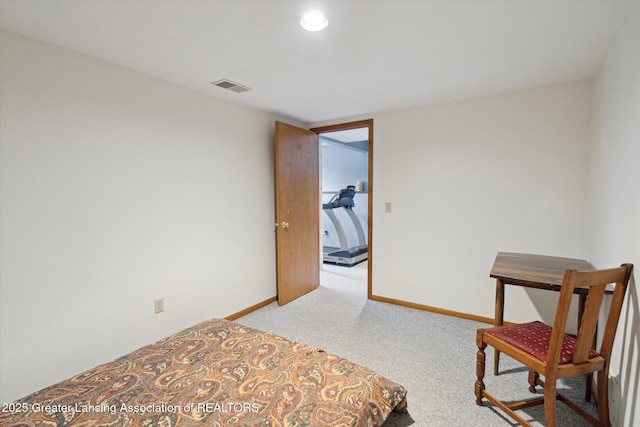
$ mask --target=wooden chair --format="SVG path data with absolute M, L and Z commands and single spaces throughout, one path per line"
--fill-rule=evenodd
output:
M 633 266 L 624 263 L 621 267 L 611 269 L 587 271 L 566 270 L 559 296 L 553 327 L 536 322 L 478 330 L 476 340 L 478 347 L 476 367 L 477 380 L 475 384 L 476 403 L 482 407 L 484 397 L 523 426 L 532 426 L 515 411 L 544 403 L 545 421 L 547 427 L 556 426 L 556 399 L 560 400 L 595 426 L 610 426 L 608 406 L 608 375 L 612 346 L 624 298 Z M 529 367 L 529 390 L 534 393 L 536 385 L 544 387 L 544 395 L 538 398 L 507 404 L 501 401 L 485 390 L 483 379 L 485 374 L 485 349 L 487 344 Z M 591 375 L 597 371 L 596 397 L 598 408 L 598 419 L 594 418 L 558 392 L 555 385 L 558 379 L 587 374 Z M 577 337 L 564 334 L 573 292 L 575 287 L 588 287 L 588 293 Z M 598 351 L 592 350 L 600 308 L 607 284 L 615 284 L 602 342 Z M 544 381 L 540 380 L 540 375 L 544 375 Z

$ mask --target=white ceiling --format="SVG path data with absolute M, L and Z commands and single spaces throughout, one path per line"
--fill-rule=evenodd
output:
M 120 1 L 0 0 L 0 26 L 56 44 L 217 97 L 241 104 L 286 115 L 310 124 L 328 120 L 414 107 L 592 77 L 624 23 L 632 7 L 638 7 L 638 1 L 540 1 L 212 1 L 134 0 Z M 299 25 L 302 12 L 314 7 L 323 9 L 330 22 L 326 30 L 318 33 L 305 32 Z M 224 77 L 253 89 L 249 92 L 234 93 L 209 84 Z

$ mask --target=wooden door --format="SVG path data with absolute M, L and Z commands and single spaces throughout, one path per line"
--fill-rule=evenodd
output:
M 319 287 L 320 258 L 319 256 L 320 244 L 319 218 L 320 214 L 319 153 L 318 135 L 314 132 L 299 128 L 276 121 L 276 153 L 275 164 L 276 174 L 275 178 L 276 194 L 276 242 L 277 284 L 278 304 L 283 305 Z

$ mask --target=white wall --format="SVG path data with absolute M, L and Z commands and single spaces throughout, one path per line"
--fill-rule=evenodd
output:
M 211 317 L 224 317 L 275 296 L 273 147 L 274 117 L 267 113 L 220 101 L 147 76 L 9 32 L 1 32 L 1 214 L 0 402 L 13 400 Z M 164 297 L 165 313 L 153 314 L 153 299 Z
M 322 191 L 338 191 L 345 188 L 349 185 L 356 185 L 356 180 L 361 180 L 366 184 L 368 173 L 368 153 L 335 144 L 321 144 L 322 182 Z M 355 206 L 353 210 L 360 222 L 364 232 L 366 241 L 368 222 L 368 193 L 357 193 L 354 199 Z M 323 213 L 321 217 L 323 237 L 322 244 L 328 246 L 339 247 L 340 243 L 335 228 L 327 215 Z M 356 230 L 349 216 L 341 209 L 336 209 L 334 212 L 343 225 L 348 244 L 351 247 L 359 244 Z M 335 194 L 322 194 L 322 203 L 328 203 Z
M 495 281 L 488 277 L 497 251 L 533 253 L 581 258 L 589 257 L 588 197 L 587 188 L 590 129 L 591 81 L 580 81 L 410 110 L 374 115 L 374 136 L 373 293 L 377 295 L 493 318 Z M 555 294 L 509 286 L 506 291 L 505 320 L 524 321 L 540 316 L 546 319 L 552 316 Z M 392 202 L 392 214 L 384 213 L 384 202 Z
M 640 7 L 636 7 L 600 69 L 595 80 L 594 113 L 591 186 L 593 221 L 593 242 L 591 254 L 592 261 L 596 267 L 607 267 L 630 261 L 635 267 L 635 278 L 626 301 L 614 346 L 614 355 L 611 365 L 610 389 L 612 421 L 615 426 L 640 426 L 640 301 L 640 292 L 637 287 L 640 268 Z

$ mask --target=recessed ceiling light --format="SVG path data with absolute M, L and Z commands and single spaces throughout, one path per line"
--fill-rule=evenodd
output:
M 301 27 L 308 31 L 315 32 L 320 31 L 327 27 L 328 23 L 327 19 L 321 11 L 317 10 L 312 10 L 304 14 L 300 22 Z

